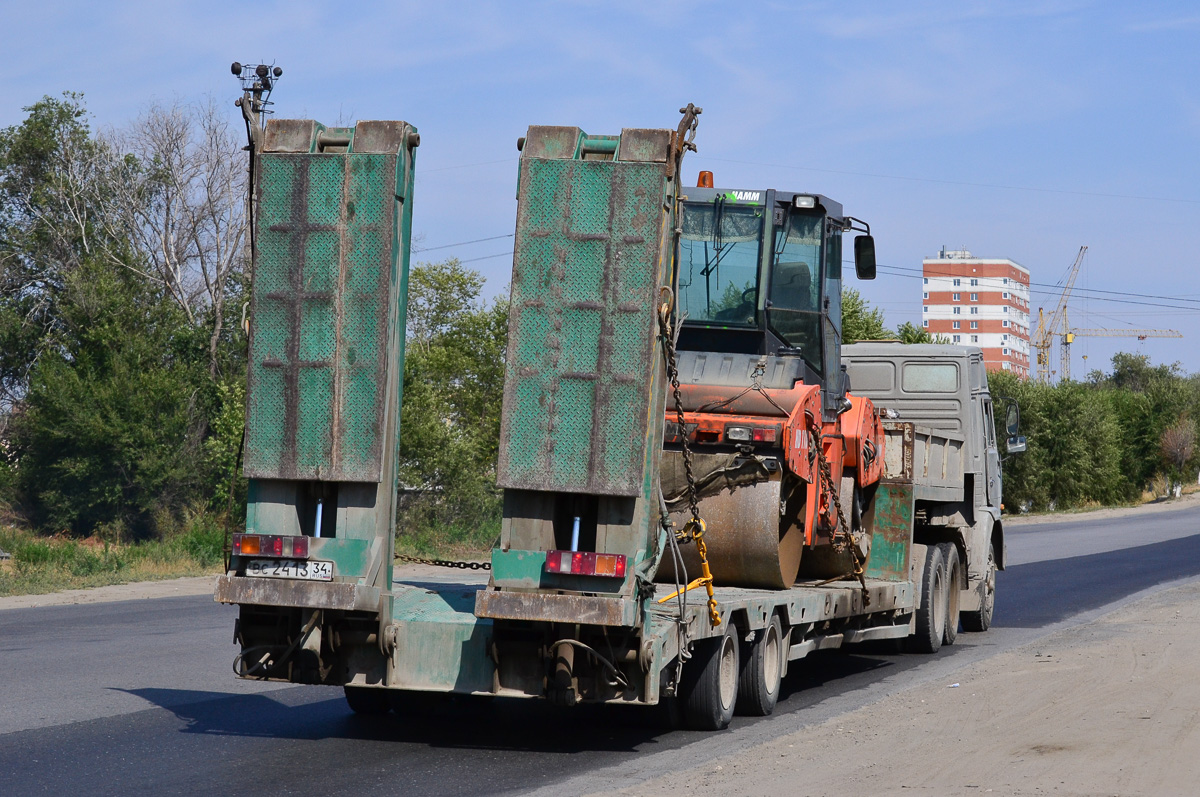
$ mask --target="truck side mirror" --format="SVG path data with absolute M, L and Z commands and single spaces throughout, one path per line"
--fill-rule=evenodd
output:
M 1007 434 L 1010 438 L 1019 436 L 1019 407 L 1015 400 L 1005 397 L 1004 400 L 1006 404 L 1006 418 L 1005 422 Z
M 874 280 L 876 276 L 876 258 L 873 237 L 869 235 L 860 235 L 855 238 L 854 245 L 856 276 L 861 280 Z
M 1019 433 L 1019 407 L 1016 401 L 1009 397 L 1000 397 L 1006 404 L 1005 415 L 1005 423 L 1007 434 L 1006 444 L 1007 454 L 1010 455 L 1025 452 L 1027 447 L 1026 438 Z

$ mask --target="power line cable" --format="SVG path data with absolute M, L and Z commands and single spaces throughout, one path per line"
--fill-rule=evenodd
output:
M 968 187 L 974 187 L 1093 197 L 1166 202 L 1186 204 L 1200 204 L 1200 200 L 1179 198 L 1121 194 L 1035 187 L 948 180 L 929 178 L 838 170 L 799 166 L 791 164 L 779 164 L 718 158 L 698 155 L 694 158 L 718 162 L 786 169 L 852 176 L 867 177 Z
M 495 236 L 467 241 L 459 242 L 433 247 L 415 249 L 413 253 L 419 253 L 442 250 L 455 247 L 508 238 L 513 238 L 515 234 L 510 232 L 509 234 Z
M 1077 288 L 1073 293 L 1087 294 L 1096 293 L 1136 298 L 1165 300 L 1173 302 L 1186 302 L 1200 305 L 1200 299 L 1193 299 L 1181 297 L 1135 293 L 1126 291 L 1114 291 L 1101 289 L 1083 288 Z M 949 277 L 960 276 L 949 273 L 936 273 L 924 274 L 924 270 L 913 267 L 897 266 L 880 264 L 879 268 L 893 269 L 899 271 L 919 272 L 921 276 Z M 1030 281 L 1031 292 L 1044 293 L 1050 294 L 1055 288 L 1061 288 L 1061 282 L 1053 284 Z M 1046 291 L 1034 291 L 1033 286 L 1050 289 Z M 852 263 L 852 260 L 844 260 L 843 263 Z M 1192 308 L 1178 308 L 1182 309 L 1194 309 Z

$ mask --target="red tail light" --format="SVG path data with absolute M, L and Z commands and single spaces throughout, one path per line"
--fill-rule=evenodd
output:
M 308 559 L 309 555 L 309 538 L 305 536 L 277 535 L 263 535 L 235 533 L 232 537 L 232 554 L 242 556 L 255 556 Z
M 761 427 L 755 427 L 752 431 L 752 438 L 754 442 L 763 442 L 774 443 L 776 440 L 776 429 L 772 427 L 765 428 Z
M 622 578 L 626 575 L 627 555 L 615 554 L 553 550 L 546 553 L 545 572 L 578 575 L 591 575 Z

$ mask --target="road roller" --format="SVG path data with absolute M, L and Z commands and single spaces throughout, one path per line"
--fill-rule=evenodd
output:
M 874 246 L 867 224 L 845 214 L 842 205 L 819 193 L 715 188 L 711 172 L 704 172 L 681 199 L 673 301 L 674 333 L 668 342 L 679 393 L 668 396 L 661 473 L 665 503 L 676 528 L 702 528 L 714 585 L 775 588 L 791 587 L 798 575 L 829 578 L 861 572 L 868 553 L 873 492 L 882 474 L 883 429 L 872 401 L 853 395 L 840 355 L 842 338 L 843 234 L 854 230 L 854 265 L 859 279 L 875 278 Z M 681 548 L 690 572 L 701 569 L 697 545 Z M 677 577 L 669 562 L 659 580 Z

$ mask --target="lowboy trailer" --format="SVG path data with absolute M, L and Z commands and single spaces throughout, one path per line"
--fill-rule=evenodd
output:
M 394 505 L 414 130 L 403 122 L 360 122 L 356 128 L 325 129 L 311 121 L 271 120 L 258 166 L 260 211 L 252 303 L 246 474 L 250 479 L 246 532 L 234 536 L 228 570 L 217 582 L 216 600 L 239 605 L 237 670 L 241 677 L 340 685 L 355 712 L 386 713 L 398 691 L 541 697 L 560 702 L 677 703 L 691 728 L 723 729 L 735 712 L 762 716 L 773 711 L 788 663 L 817 650 L 890 638 L 927 653 L 953 641 L 959 628 L 986 631 L 1003 554 L 998 461 L 980 352 L 965 347 L 840 346 L 841 234 L 866 227 L 825 196 L 790 192 L 681 187 L 681 162 L 693 139 L 699 110 L 689 106 L 678 129 L 624 129 L 618 135 L 590 136 L 575 127 L 532 127 L 521 141 L 518 204 L 498 483 L 504 490 L 504 521 L 487 578 L 393 579 Z M 873 240 L 865 234 L 854 244 L 859 277 L 874 277 Z

